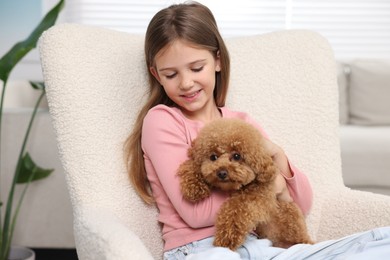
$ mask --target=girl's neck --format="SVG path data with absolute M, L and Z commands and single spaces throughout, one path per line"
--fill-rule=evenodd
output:
M 186 113 L 186 111 L 181 110 L 182 114 L 188 119 L 194 121 L 200 122 L 204 124 L 206 124 L 214 120 L 218 119 L 222 117 L 222 113 L 218 107 L 216 105 L 215 108 L 211 109 L 211 110 L 196 114 Z

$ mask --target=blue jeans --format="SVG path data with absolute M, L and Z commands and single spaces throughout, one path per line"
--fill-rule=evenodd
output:
M 248 235 L 245 243 L 235 252 L 225 248 L 212 247 L 213 237 L 208 238 L 190 243 L 186 245 L 171 250 L 164 253 L 164 260 L 179 260 L 183 259 L 192 260 L 215 260 L 220 259 L 227 260 L 250 259 L 262 260 L 265 259 L 285 260 L 283 259 L 293 260 L 314 259 L 312 260 L 329 259 L 365 260 L 368 259 L 390 259 L 390 227 L 383 227 L 345 237 L 340 239 L 325 241 L 313 245 L 301 244 L 295 245 L 287 249 L 273 247 L 270 241 L 266 239 L 258 239 L 252 235 Z

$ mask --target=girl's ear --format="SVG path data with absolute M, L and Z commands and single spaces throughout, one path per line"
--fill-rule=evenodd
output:
M 218 49 L 217 54 L 215 60 L 216 64 L 215 69 L 216 72 L 220 72 L 221 71 L 221 67 L 220 62 L 221 64 L 220 59 L 220 52 Z
M 219 64 L 217 64 L 215 70 L 216 72 L 220 72 L 221 70 L 221 68 Z
M 161 83 L 160 78 L 155 68 L 156 67 L 150 67 L 149 69 L 151 74 L 158 80 L 156 81 L 159 81 L 161 85 Z

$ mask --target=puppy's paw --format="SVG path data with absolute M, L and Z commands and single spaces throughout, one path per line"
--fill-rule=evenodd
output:
M 244 240 L 238 239 L 235 237 L 230 237 L 225 235 L 217 234 L 216 233 L 215 239 L 213 243 L 214 246 L 219 247 L 223 247 L 228 248 L 233 251 L 238 250 L 236 249 L 244 243 Z
M 238 216 L 224 214 L 224 210 L 228 207 L 222 207 L 217 217 L 216 226 L 216 231 L 215 235 L 214 246 L 226 247 L 234 251 L 245 242 L 246 236 L 249 232 L 247 232 L 248 228 L 246 221 Z
M 210 196 L 211 192 L 210 188 L 205 182 L 200 172 L 199 168 L 193 160 L 188 160 L 181 164 L 178 170 L 178 175 L 180 178 L 180 184 L 182 193 L 184 198 L 190 201 L 195 202 L 201 200 Z
M 198 183 L 195 184 L 197 185 L 193 185 L 189 184 L 183 187 L 182 185 L 182 189 L 183 197 L 188 200 L 194 202 L 196 202 L 206 198 L 210 196 L 211 194 L 210 188 L 206 185 L 201 185 Z

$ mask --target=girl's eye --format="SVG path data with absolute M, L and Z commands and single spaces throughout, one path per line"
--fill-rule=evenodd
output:
M 237 161 L 241 160 L 241 155 L 238 153 L 234 153 L 232 159 L 233 157 L 233 160 Z
M 176 73 L 174 73 L 172 74 L 164 76 L 168 79 L 173 79 L 176 75 Z
M 193 72 L 199 72 L 203 70 L 203 66 L 201 67 L 192 69 Z
M 218 156 L 214 154 L 210 156 L 210 160 L 212 161 L 216 161 L 218 158 Z

